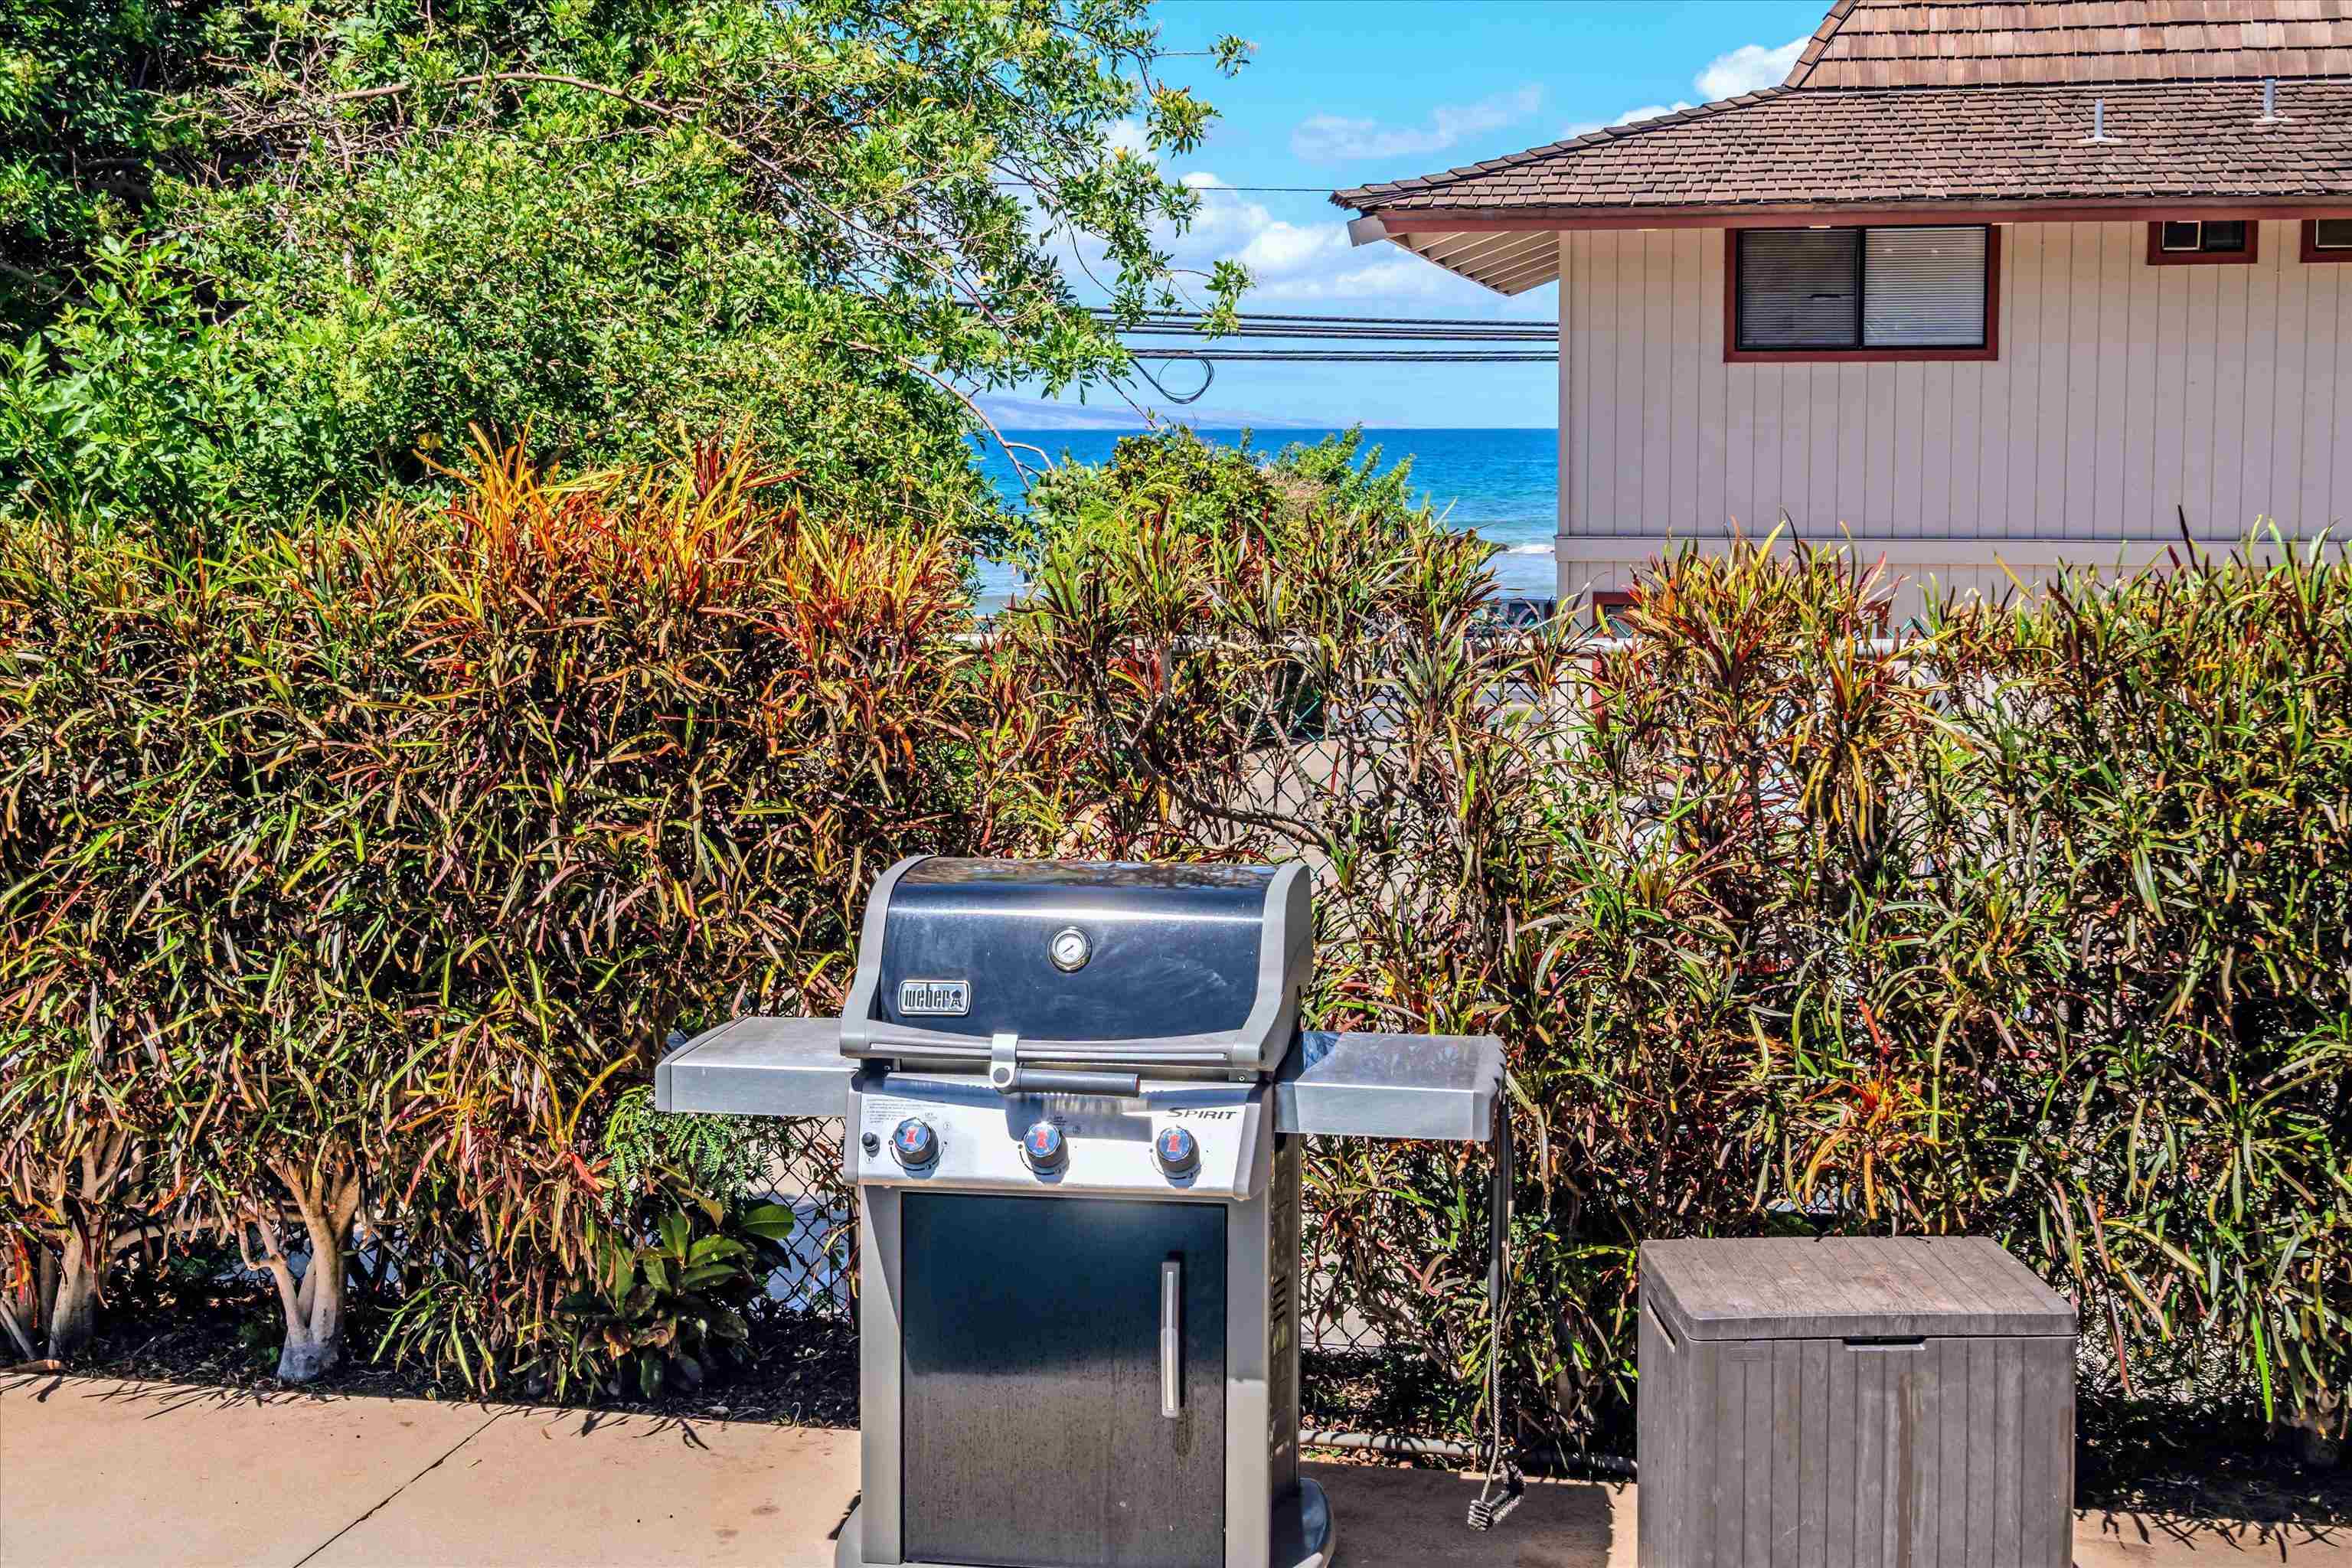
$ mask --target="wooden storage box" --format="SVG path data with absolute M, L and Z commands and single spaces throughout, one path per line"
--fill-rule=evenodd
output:
M 2065 1568 L 2071 1558 L 2076 1312 L 2065 1300 L 1989 1239 L 1652 1241 L 1641 1248 L 1638 1415 L 1640 1560 L 1645 1568 Z

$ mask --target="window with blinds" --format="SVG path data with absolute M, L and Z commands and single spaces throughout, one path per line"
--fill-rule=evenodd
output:
M 1741 349 L 1754 350 L 1858 347 L 1862 310 L 1862 231 L 1857 229 L 1745 230 L 1740 237 L 1738 342 Z
M 1979 347 L 1985 342 L 1987 232 L 1981 226 L 1874 228 L 1864 231 L 1864 302 L 1863 344 L 1866 347 Z
M 1880 349 L 1981 348 L 1987 343 L 1988 236 L 1985 226 L 1957 226 L 1748 230 L 1739 232 L 1735 342 L 1745 352 Z

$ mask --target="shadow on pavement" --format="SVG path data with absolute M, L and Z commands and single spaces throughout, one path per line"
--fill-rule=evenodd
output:
M 2298 1562 L 2309 1560 L 2305 1554 L 2332 1550 L 2352 1563 L 2352 1529 L 2341 1524 L 2309 1521 L 2234 1521 L 2179 1514 L 2101 1510 L 2078 1510 L 2075 1536 L 2079 1553 L 2088 1544 L 2111 1544 L 2127 1551 L 2167 1541 L 2200 1552 L 2248 1554 L 2273 1561 Z
M 1406 1568 L 1410 1565 L 1441 1563 L 1519 1568 L 1633 1568 L 1632 1510 L 1622 1510 L 1623 1489 L 1592 1483 L 1531 1481 L 1520 1505 L 1490 1531 L 1473 1531 L 1465 1522 L 1467 1509 L 1480 1489 L 1476 1476 L 1381 1466 L 1308 1463 L 1301 1470 L 1324 1487 L 1335 1516 L 1342 1568 Z

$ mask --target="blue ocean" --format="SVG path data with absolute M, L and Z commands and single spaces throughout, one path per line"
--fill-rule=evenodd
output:
M 1557 591 L 1553 552 L 1557 496 L 1557 437 L 1552 429 L 1427 428 L 1367 431 L 1365 447 L 1379 447 L 1383 469 L 1410 458 L 1412 489 L 1426 497 L 1449 526 L 1481 536 L 1499 548 L 1491 564 L 1503 594 L 1515 596 L 1549 597 Z M 1108 431 L 1007 431 L 1005 437 L 1088 465 L 1107 460 L 1122 433 Z M 1022 500 L 1019 478 L 1001 449 L 983 440 L 981 465 L 1015 508 Z M 992 563 L 982 570 L 982 608 L 994 607 L 1015 591 L 1019 580 L 1011 566 Z M 1278 430 L 1255 433 L 1251 447 L 1270 453 L 1292 442 L 1315 442 L 1332 431 Z M 1201 437 L 1230 446 L 1241 443 L 1243 430 L 1198 429 Z

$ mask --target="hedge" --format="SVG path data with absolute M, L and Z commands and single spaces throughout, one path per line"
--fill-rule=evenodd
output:
M 1993 1234 L 2083 1306 L 2086 1379 L 2143 1397 L 2232 1399 L 2340 1434 L 2352 1348 L 2352 571 L 2314 550 L 1936 610 L 1895 654 L 1874 643 L 1887 581 L 1840 555 L 1756 548 L 1664 559 L 1607 645 L 1572 628 L 1500 635 L 1480 546 L 1443 528 L 1360 443 L 1233 458 L 1179 433 L 1057 479 L 1039 498 L 1031 598 L 980 642 L 951 542 L 905 520 L 813 515 L 787 476 L 717 446 L 650 471 L 556 479 L 491 450 L 446 515 L 385 510 L 191 561 L 27 524 L 9 536 L 0 590 L 0 865 L 8 1237 L 24 1300 L 68 1343 L 110 1257 L 187 1230 L 231 1237 L 283 1286 L 288 1373 L 332 1358 L 339 1296 L 289 1259 L 364 1253 L 397 1313 L 381 1353 L 416 1355 L 471 1385 L 710 1364 L 774 1222 L 744 1198 L 756 1131 L 643 1131 L 641 1081 L 666 1033 L 748 1009 L 834 1007 L 864 886 L 908 850 L 1185 858 L 1306 855 L 1318 868 L 1318 1019 L 1327 1026 L 1494 1031 L 1507 1040 L 1523 1163 L 1508 1347 L 1523 1438 L 1611 1440 L 1624 1429 L 1638 1241 L 1665 1234 Z M 1470 1418 L 1484 1351 L 1482 1155 L 1410 1143 L 1310 1151 L 1318 1312 L 1360 1314 Z
M 0 694 L 0 776 L 9 826 L 0 989 L 10 1000 L 0 1092 L 16 1280 L 62 1350 L 85 1332 L 100 1258 L 169 1229 L 225 1236 L 281 1287 L 285 1376 L 312 1375 L 341 1352 L 339 1270 L 293 1268 L 289 1247 L 342 1257 L 358 1226 L 367 1251 L 401 1260 L 398 1341 L 479 1386 L 533 1373 L 564 1382 L 596 1358 L 559 1309 L 624 1264 L 603 1229 L 655 1230 L 658 1210 L 719 1224 L 686 1190 L 663 1197 L 659 1163 L 616 1191 L 603 1130 L 669 1030 L 732 1010 L 824 1004 L 863 882 L 910 844 L 952 845 L 961 821 L 963 557 L 936 527 L 805 515 L 786 477 L 714 444 L 647 473 L 542 477 L 520 449 L 482 450 L 463 500 L 441 514 L 398 508 L 277 537 L 244 537 L 225 559 L 176 562 L 131 539 L 82 540 L 52 524 L 11 532 L 0 580 L 7 660 Z
M 1011 781 L 1081 777 L 1127 815 L 1088 802 L 1063 814 L 1055 841 L 1097 855 L 1307 855 L 1321 869 L 1318 1014 L 1327 1026 L 1497 1032 L 1507 1044 L 1523 1163 L 1510 1348 L 1527 1439 L 1626 1438 L 1638 1242 L 1675 1234 L 1991 1234 L 2081 1305 L 2091 1384 L 2127 1396 L 2247 1401 L 2314 1434 L 2344 1432 L 2352 1319 L 2352 569 L 2321 545 L 2105 582 L 2086 572 L 2000 605 L 1946 602 L 1892 655 L 1883 638 L 1891 580 L 1843 554 L 1748 546 L 1660 561 L 1608 644 L 1571 630 L 1510 638 L 1480 616 L 1492 584 L 1421 520 L 1342 504 L 1172 524 L 1151 470 L 1140 463 L 1094 486 L 1125 526 L 1066 527 L 1003 657 L 1031 698 Z M 1441 1148 L 1343 1144 L 1311 1156 L 1312 1266 L 1333 1279 L 1325 1321 L 1350 1311 L 1452 1371 L 1461 1426 L 1485 1350 L 1477 1162 Z

